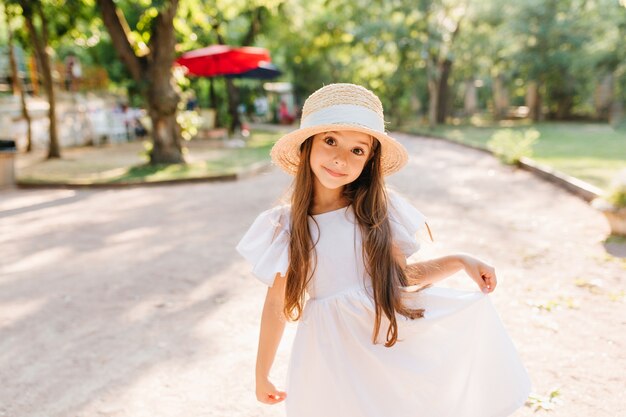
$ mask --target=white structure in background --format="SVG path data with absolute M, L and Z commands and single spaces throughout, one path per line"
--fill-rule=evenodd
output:
M 57 103 L 57 124 L 60 146 L 65 147 L 86 145 L 90 144 L 99 145 L 103 143 L 117 143 L 126 142 L 135 138 L 135 132 L 136 120 L 143 117 L 143 111 L 139 109 L 128 108 L 124 112 L 118 103 L 124 98 L 109 95 L 83 94 L 70 94 L 59 92 Z M 18 149 L 26 149 L 26 122 L 21 117 L 18 97 L 10 96 L 0 97 L 0 127 L 3 133 L 3 137 L 14 139 Z M 27 103 L 32 120 L 32 131 L 33 147 L 41 149 L 48 147 L 49 135 L 48 104 L 44 99 L 29 97 Z
M 145 111 L 140 109 L 123 106 L 118 106 L 112 110 L 109 108 L 99 108 L 87 112 L 92 129 L 92 136 L 95 145 L 106 141 L 110 143 L 120 143 L 135 139 L 135 129 L 139 120 L 145 116 Z

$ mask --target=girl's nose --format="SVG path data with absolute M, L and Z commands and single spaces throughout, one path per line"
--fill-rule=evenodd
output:
M 334 162 L 337 167 L 341 167 L 345 166 L 345 160 L 336 158 Z
M 334 161 L 335 165 L 339 166 L 343 166 L 346 165 L 346 159 L 341 153 L 337 153 L 335 156 Z

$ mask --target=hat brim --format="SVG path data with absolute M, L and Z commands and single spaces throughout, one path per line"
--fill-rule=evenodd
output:
M 324 125 L 318 125 L 306 128 L 300 128 L 284 135 L 274 144 L 270 152 L 272 162 L 290 175 L 295 175 L 297 171 L 300 161 L 300 146 L 306 139 L 319 133 L 330 131 L 355 131 L 371 135 L 377 139 L 381 146 L 381 173 L 385 176 L 396 172 L 402 168 L 408 161 L 408 154 L 405 148 L 396 140 L 385 133 L 373 130 L 359 125 L 345 124 L 328 124 Z

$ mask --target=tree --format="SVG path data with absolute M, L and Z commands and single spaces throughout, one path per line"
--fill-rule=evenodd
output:
M 588 57 L 590 77 L 594 99 L 595 118 L 602 120 L 607 120 L 614 126 L 620 125 L 623 114 L 624 102 L 626 98 L 626 46 L 623 41 L 626 37 L 626 0 L 622 0 L 619 5 L 606 0 L 600 0 L 599 4 L 588 13 L 588 18 L 592 20 L 591 31 L 593 42 L 588 43 L 582 53 Z
M 261 30 L 264 16 L 267 14 L 267 9 L 263 6 L 256 6 L 247 13 L 250 17 L 248 29 L 239 46 L 252 46 L 256 37 Z M 239 117 L 238 106 L 240 99 L 239 91 L 232 79 L 227 78 L 225 79 L 228 95 L 228 103 L 229 113 L 231 117 L 231 121 L 229 125 L 229 133 L 232 134 L 237 128 L 241 126 L 241 122 Z M 220 45 L 227 45 L 226 39 L 221 32 L 221 26 L 225 23 L 222 16 L 222 20 L 216 19 L 212 19 L 212 27 L 216 35 Z
M 10 5 L 6 4 L 4 8 L 7 28 L 9 55 L 13 92 L 14 94 L 19 96 L 22 115 L 26 121 L 27 129 L 27 143 L 26 152 L 32 152 L 32 143 L 31 120 L 27 107 L 25 98 L 26 94 L 20 76 L 15 56 L 14 45 L 14 37 L 12 23 L 13 14 L 10 10 Z
M 466 12 L 467 6 L 461 2 L 453 2 L 449 4 L 442 2 L 439 6 L 430 1 L 426 13 L 428 24 L 428 40 L 425 45 L 425 53 L 427 57 L 427 66 L 429 101 L 429 123 L 431 127 L 437 124 L 444 123 L 448 112 L 449 79 L 454 59 L 452 53 L 452 47 L 460 32 L 461 24 Z
M 509 103 L 508 84 L 510 77 L 510 66 L 515 63 L 506 55 L 510 37 L 503 26 L 504 19 L 509 11 L 507 5 L 493 1 L 471 2 L 463 19 L 463 35 L 457 38 L 452 47 L 451 53 L 455 59 L 455 69 L 450 78 L 450 86 L 451 92 L 457 90 L 456 102 L 452 101 L 448 107 L 452 108 L 456 104 L 464 108 L 464 116 L 469 116 L 480 109 L 491 108 L 494 119 L 500 119 L 506 116 Z
M 527 80 L 527 103 L 532 119 L 536 121 L 544 118 L 543 107 L 547 107 L 549 117 L 555 119 L 570 119 L 578 90 L 584 83 L 583 78 L 585 59 L 580 55 L 586 42 L 590 42 L 591 25 L 585 15 L 587 7 L 595 7 L 582 0 L 531 0 L 517 5 L 509 21 L 520 49 L 511 58 L 515 60 Z
M 16 0 L 22 9 L 22 13 L 39 69 L 41 73 L 43 86 L 49 103 L 49 146 L 47 158 L 60 158 L 61 156 L 58 138 L 57 127 L 55 93 L 52 75 L 51 62 L 48 52 L 49 37 L 48 26 L 48 21 L 43 9 L 43 5 L 41 1 L 31 0 Z M 39 24 L 35 21 L 38 16 Z
M 265 24 L 273 17 L 274 11 L 279 9 L 284 0 L 262 0 L 242 2 L 222 1 L 217 0 L 212 2 L 200 2 L 188 1 L 181 7 L 187 27 L 178 29 L 184 30 L 195 29 L 195 32 L 190 30 L 197 39 L 203 38 L 207 44 L 217 43 L 222 45 L 243 46 L 250 46 L 255 45 L 258 35 L 263 33 Z M 232 78 L 224 78 L 227 93 L 226 98 L 230 120 L 228 129 L 231 135 L 241 124 L 237 108 L 240 101 L 240 90 Z M 214 86 L 214 78 L 210 78 L 210 89 L 211 104 L 217 107 L 217 101 Z M 183 51 L 197 46 L 183 39 Z M 198 16 L 204 17 L 200 20 Z
M 122 10 L 117 7 L 113 0 L 97 0 L 104 23 L 110 35 L 112 43 L 136 83 L 145 100 L 152 123 L 152 136 L 153 146 L 150 152 L 150 163 L 185 163 L 181 147 L 182 136 L 181 129 L 176 119 L 180 95 L 173 78 L 172 67 L 175 57 L 175 48 L 176 44 L 174 22 L 178 7 L 178 0 L 164 0 L 159 8 L 152 6 L 144 13 L 153 19 L 146 25 L 151 29 L 147 31 L 148 44 L 132 41 L 131 32 Z
M 422 6 L 416 7 L 415 2 L 408 1 L 384 2 L 359 2 L 353 1 L 329 2 L 322 0 L 313 0 L 305 3 L 291 2 L 284 6 L 284 16 L 271 22 L 263 36 L 270 44 L 270 48 L 278 58 L 278 64 L 292 79 L 296 96 L 304 98 L 324 84 L 331 82 L 353 82 L 368 87 L 379 96 L 384 106 L 386 119 L 397 126 L 407 118 L 415 118 L 427 99 L 425 76 L 424 72 L 425 64 L 421 53 L 426 31 Z

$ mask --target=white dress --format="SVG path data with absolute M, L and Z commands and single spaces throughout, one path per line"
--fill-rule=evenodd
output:
M 287 417 L 507 417 L 524 404 L 531 390 L 530 378 L 488 295 L 475 291 L 452 289 L 434 286 L 418 292 L 402 292 L 407 305 L 413 308 L 425 308 L 424 318 L 409 319 L 397 313 L 399 341 L 389 349 L 383 345 L 389 321 L 383 314 L 377 345 L 372 344 L 375 310 L 360 248 L 362 241 L 352 207 L 347 207 L 309 217 L 310 227 L 317 254 L 317 268 L 307 290 L 308 298 L 297 326 L 287 371 L 285 408 Z M 253 275 L 270 287 L 277 272 L 285 275 L 288 265 L 289 205 L 281 205 L 261 213 L 237 245 L 237 251 L 253 265 Z M 408 257 L 419 249 L 426 218 L 409 202 L 397 194 L 389 192 L 389 216 L 394 240 Z

